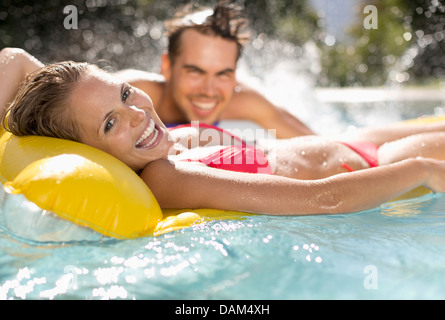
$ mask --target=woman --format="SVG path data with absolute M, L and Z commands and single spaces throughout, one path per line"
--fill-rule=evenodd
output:
M 345 144 L 316 137 L 296 138 L 278 142 L 276 146 L 254 148 L 230 135 L 230 146 L 221 146 L 215 138 L 210 145 L 203 135 L 225 139 L 227 133 L 207 127 L 184 127 L 170 132 L 158 117 L 148 95 L 92 65 L 65 62 L 41 68 L 29 75 L 8 109 L 7 129 L 17 135 L 44 135 L 79 141 L 107 152 L 119 159 L 137 172 L 150 188 L 163 208 L 210 208 L 282 215 L 347 213 L 369 209 L 421 185 L 438 192 L 445 192 L 445 162 L 439 161 L 445 158 L 445 134 L 436 127 L 424 129 L 436 131 L 415 135 L 388 143 L 375 150 L 380 167 L 364 170 L 371 166 L 366 159 Z M 226 167 L 226 159 L 236 159 L 239 154 L 244 161 L 234 167 Z M 11 63 L 2 51 L 3 57 L 0 61 Z M 1 92 L 8 97 L 13 95 L 9 92 Z M 0 97 L 4 103 L 8 98 Z M 198 147 L 192 144 L 198 140 Z M 20 56 L 28 56 L 23 51 Z M 348 170 L 357 171 L 344 174 Z

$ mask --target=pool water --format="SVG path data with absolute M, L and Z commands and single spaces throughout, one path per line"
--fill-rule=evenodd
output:
M 429 194 L 419 198 L 390 202 L 374 210 L 348 215 L 292 217 L 250 215 L 238 220 L 215 221 L 158 237 L 149 237 L 123 241 L 90 237 L 89 240 L 62 242 L 37 241 L 18 237 L 3 227 L 0 233 L 0 299 L 445 299 L 445 279 L 443 275 L 445 262 L 445 195 Z

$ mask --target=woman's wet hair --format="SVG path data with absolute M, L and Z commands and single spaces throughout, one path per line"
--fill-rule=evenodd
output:
M 36 135 L 41 136 L 46 136 L 71 140 L 76 141 L 80 141 L 79 129 L 74 122 L 70 112 L 70 105 L 71 95 L 76 84 L 87 72 L 89 68 L 97 69 L 96 66 L 86 63 L 78 63 L 71 61 L 66 61 L 48 65 L 41 68 L 28 75 L 22 84 L 14 100 L 8 107 L 2 122 L 5 129 L 18 136 Z
M 170 61 L 174 63 L 175 59 L 181 52 L 181 36 L 187 30 L 194 30 L 204 35 L 219 37 L 236 43 L 238 47 L 238 54 L 237 59 L 240 58 L 245 43 L 249 38 L 247 29 L 248 25 L 248 20 L 243 16 L 242 7 L 230 1 L 219 1 L 214 9 L 202 9 L 198 11 L 193 11 L 193 6 L 189 5 L 178 11 L 175 17 L 167 22 L 166 26 L 168 33 L 168 53 Z

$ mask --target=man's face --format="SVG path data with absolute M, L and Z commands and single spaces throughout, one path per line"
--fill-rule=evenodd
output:
M 233 41 L 226 40 L 220 37 L 203 35 L 194 30 L 187 30 L 182 34 L 180 54 L 176 58 L 173 65 L 167 60 L 167 66 L 163 66 L 163 73 L 170 88 L 175 104 L 189 121 L 199 121 L 208 124 L 213 124 L 228 104 L 233 94 L 236 83 L 236 65 L 238 50 L 237 44 Z

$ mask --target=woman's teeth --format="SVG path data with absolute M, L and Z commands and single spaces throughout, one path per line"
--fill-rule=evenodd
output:
M 157 129 L 155 129 L 155 124 L 153 120 L 151 119 L 149 125 L 142 135 L 138 140 L 136 144 L 136 148 L 145 148 L 150 146 L 155 142 L 157 138 L 159 133 Z M 145 141 L 145 140 L 153 134 L 153 136 L 149 141 Z M 141 143 L 146 142 L 143 144 Z

